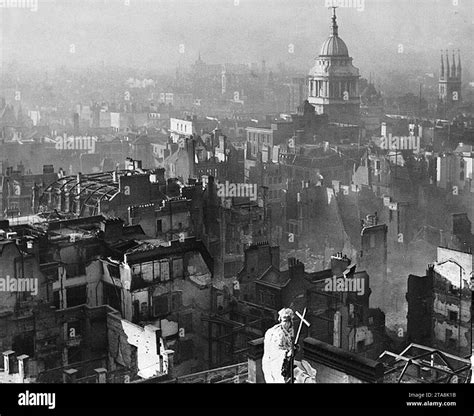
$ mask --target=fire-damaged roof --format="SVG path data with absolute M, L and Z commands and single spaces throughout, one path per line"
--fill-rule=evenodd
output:
M 142 175 L 144 171 L 138 168 L 133 169 L 117 170 L 96 173 L 65 176 L 60 178 L 45 188 L 40 198 L 40 206 L 43 211 L 52 210 L 54 205 L 51 201 L 52 196 L 64 193 L 74 197 L 71 205 L 81 204 L 75 207 L 75 212 L 81 214 L 78 216 L 82 216 L 87 212 L 86 208 L 94 209 L 94 212 L 98 212 L 97 207 L 101 201 L 111 201 L 116 195 L 120 193 L 119 186 L 118 177 L 128 175 Z
M 194 238 L 187 238 L 183 241 L 176 240 L 168 243 L 160 240 L 146 240 L 133 246 L 132 243 L 127 249 L 127 245 L 122 246 L 122 259 L 126 254 L 127 264 L 133 264 L 140 263 L 153 260 L 160 257 L 176 254 L 183 254 L 192 251 L 198 251 L 201 255 L 209 270 L 212 272 L 214 265 L 214 261 L 212 257 L 202 241 Z M 117 247 L 112 247 L 118 251 L 119 251 Z

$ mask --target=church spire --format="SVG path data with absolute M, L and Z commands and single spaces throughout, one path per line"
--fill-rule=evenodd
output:
M 443 79 L 444 77 L 444 65 L 443 56 L 443 52 L 441 49 L 441 63 L 440 78 Z
M 450 75 L 450 70 L 448 50 L 446 50 L 446 79 L 449 79 Z
M 451 77 L 455 78 L 456 77 L 457 77 L 456 65 L 455 60 L 455 53 L 453 49 L 452 61 L 451 72 Z
M 458 74 L 457 74 L 459 79 L 461 79 L 462 73 L 461 58 L 460 54 L 460 50 L 458 48 L 458 64 L 457 66 Z
M 331 30 L 331 36 L 338 36 L 338 27 L 337 23 L 336 8 L 338 7 L 332 7 L 333 11 L 332 21 Z

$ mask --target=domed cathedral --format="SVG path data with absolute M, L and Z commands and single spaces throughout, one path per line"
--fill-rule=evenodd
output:
M 446 117 L 447 113 L 455 107 L 461 104 L 461 93 L 462 71 L 460 52 L 458 49 L 458 62 L 456 66 L 455 52 L 452 53 L 452 62 L 450 65 L 448 52 L 446 49 L 446 58 L 443 57 L 443 51 L 441 51 L 441 60 L 439 82 L 438 111 L 438 115 Z
M 308 82 L 308 102 L 314 106 L 316 114 L 327 114 L 330 122 L 349 124 L 360 124 L 359 69 L 352 65 L 352 59 L 349 55 L 348 49 L 344 41 L 339 37 L 336 13 L 336 7 L 333 7 L 333 12 L 330 35 L 323 45 L 314 67 L 310 70 Z

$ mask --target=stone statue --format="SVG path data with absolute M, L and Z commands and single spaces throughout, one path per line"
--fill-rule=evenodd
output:
M 288 361 L 291 357 L 293 350 L 293 321 L 294 315 L 292 310 L 288 308 L 284 308 L 279 311 L 279 323 L 266 331 L 264 339 L 264 353 L 262 361 L 262 368 L 266 383 L 285 383 L 285 378 L 282 372 L 286 366 Z
M 298 342 L 301 331 L 301 327 L 303 323 L 309 326 L 309 324 L 304 318 L 306 311 L 301 316 L 297 311 L 296 314 L 301 320 L 300 327 L 294 341 L 293 321 L 294 315 L 292 310 L 288 308 L 284 308 L 279 311 L 278 315 L 279 323 L 266 331 L 264 339 L 264 353 L 262 361 L 262 368 L 266 383 L 316 383 L 316 372 L 307 361 L 294 361 L 294 356 L 298 348 Z

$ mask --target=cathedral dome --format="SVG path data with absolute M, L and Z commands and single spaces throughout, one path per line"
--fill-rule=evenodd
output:
M 337 19 L 335 11 L 335 8 L 333 8 L 333 13 L 331 26 L 330 30 L 331 30 L 329 38 L 326 40 L 322 46 L 320 54 L 321 57 L 332 56 L 336 56 L 349 57 L 348 49 L 345 43 L 338 35 L 338 30 Z
M 320 56 L 340 56 L 349 57 L 348 49 L 344 41 L 339 37 L 335 35 L 331 35 L 323 44 L 321 49 Z

